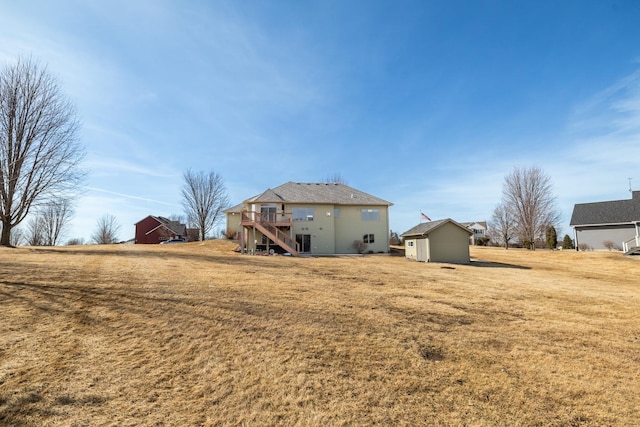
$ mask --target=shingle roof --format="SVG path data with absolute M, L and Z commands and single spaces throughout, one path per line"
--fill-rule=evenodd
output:
M 223 211 L 225 213 L 233 213 L 231 212 L 240 213 L 245 208 L 243 203 L 240 203 L 240 204 L 233 206 Z
M 612 224 L 625 224 L 640 221 L 640 191 L 634 191 L 632 194 L 632 199 L 591 203 L 575 204 L 570 223 L 571 226 L 591 225 Z
M 392 203 L 353 188 L 343 184 L 333 183 L 304 183 L 288 182 L 272 189 L 268 189 L 261 194 L 246 200 L 245 203 L 266 202 L 280 203 L 284 202 L 291 203 L 325 203 L 341 205 L 382 205 L 391 206 Z
M 178 221 L 173 221 L 164 217 L 160 216 L 156 217 L 152 217 L 157 220 L 165 227 L 176 234 L 181 235 L 186 235 L 186 225 L 181 223 Z
M 450 222 L 459 227 L 463 229 L 470 234 L 473 234 L 468 228 L 457 222 L 449 218 L 422 223 L 417 225 L 405 232 L 401 235 L 402 237 L 417 236 L 424 236 L 428 234 L 446 223 Z
M 460 224 L 466 227 L 470 227 L 475 224 L 477 224 L 485 228 L 486 230 L 487 226 L 487 222 L 485 221 L 476 221 L 472 222 L 461 222 Z

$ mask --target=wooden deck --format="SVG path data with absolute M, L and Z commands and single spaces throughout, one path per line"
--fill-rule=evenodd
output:
M 248 212 L 246 211 L 241 213 L 241 225 L 246 228 L 252 228 L 259 231 L 265 236 L 272 240 L 275 244 L 288 251 L 292 256 L 299 256 L 299 243 L 280 228 L 292 227 L 292 215 L 287 213 L 268 213 Z

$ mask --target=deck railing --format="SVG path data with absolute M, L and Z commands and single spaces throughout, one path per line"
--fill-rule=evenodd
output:
M 252 211 L 243 211 L 241 214 L 241 220 L 242 224 L 249 224 L 255 222 L 275 224 L 277 226 L 290 226 L 292 223 L 292 213 L 263 213 Z
M 277 240 L 279 240 L 285 244 L 290 248 L 295 250 L 297 254 L 299 251 L 299 245 L 297 241 L 293 239 L 287 234 L 275 226 L 271 223 L 267 221 L 261 221 L 260 224 L 275 236 Z
M 623 242 L 623 252 L 627 252 L 635 247 L 640 247 L 640 236 L 638 235 L 633 238 Z

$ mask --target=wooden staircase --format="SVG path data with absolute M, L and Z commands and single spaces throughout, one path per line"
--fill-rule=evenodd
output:
M 262 234 L 266 236 L 273 241 L 273 242 L 289 252 L 293 256 L 299 256 L 299 244 L 293 239 L 288 235 L 278 228 L 274 226 L 270 223 L 265 221 L 261 221 L 259 222 L 255 222 L 255 226 Z
M 246 227 L 253 227 L 261 232 L 265 236 L 293 256 L 299 256 L 299 244 L 286 233 L 276 226 L 291 227 L 292 222 L 290 214 L 285 215 L 263 214 L 255 212 L 242 212 L 241 224 Z

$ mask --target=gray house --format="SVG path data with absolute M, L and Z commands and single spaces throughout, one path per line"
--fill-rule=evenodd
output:
M 594 249 L 605 249 L 604 241 L 612 241 L 625 252 L 630 254 L 640 252 L 640 191 L 632 191 L 632 199 L 579 204 L 575 204 L 570 224 L 574 228 L 576 245 L 585 244 Z
M 470 229 L 459 223 L 451 219 L 444 219 L 419 224 L 402 234 L 405 242 L 405 257 L 411 259 L 423 262 L 436 262 L 466 264 L 470 264 L 469 241 L 470 237 L 473 233 Z

